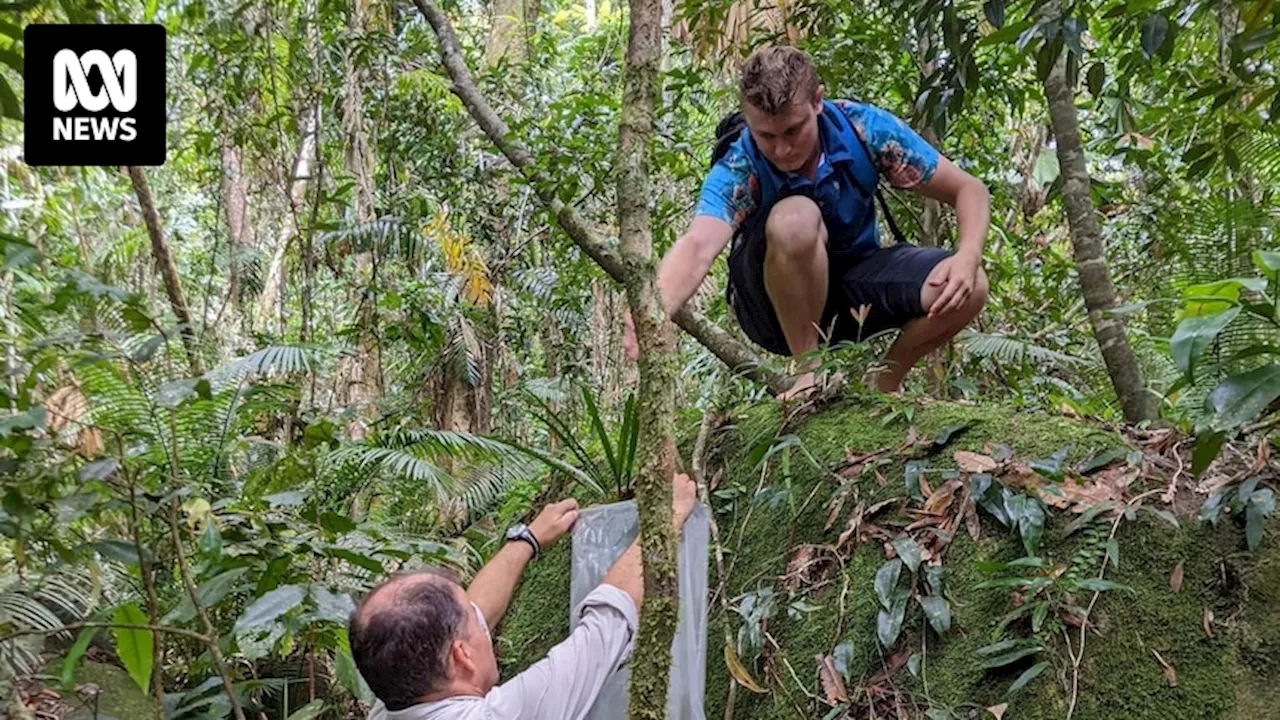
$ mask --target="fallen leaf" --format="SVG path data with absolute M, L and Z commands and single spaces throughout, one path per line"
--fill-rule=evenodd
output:
M 966 528 L 972 540 L 977 541 L 980 539 L 980 523 L 975 506 L 971 503 L 967 503 L 964 511 Z
M 865 510 L 865 517 L 872 517 L 886 507 L 898 501 L 897 498 L 892 498 L 876 503 Z
M 991 472 L 998 467 L 998 463 L 991 457 L 967 451 L 956 451 L 953 456 L 960 470 L 971 473 L 976 473 Z
M 887 680 L 895 674 L 905 665 L 914 651 L 909 647 L 904 647 L 890 656 L 886 661 L 884 667 L 868 678 L 867 684 L 871 685 L 876 685 Z
M 787 565 L 782 584 L 783 589 L 791 593 L 798 589 L 805 579 L 806 571 L 811 562 L 815 550 L 810 546 L 806 545 L 795 548 Z
M 1254 474 L 1262 472 L 1268 465 L 1270 457 L 1270 441 L 1265 435 L 1258 443 L 1255 460 L 1251 468 L 1250 472 Z
M 885 487 L 887 483 L 887 479 L 878 469 L 874 471 L 874 475 L 877 483 L 879 487 Z
M 1212 625 L 1214 621 L 1214 614 L 1212 610 L 1207 607 L 1203 608 L 1202 623 L 1202 627 L 1206 637 L 1212 639 L 1213 637 Z
M 814 657 L 818 663 L 818 670 L 821 687 L 828 703 L 834 705 L 840 703 L 848 704 L 849 698 L 842 677 L 835 667 L 833 658 L 829 655 L 818 655 Z
M 911 425 L 908 429 L 906 439 L 904 444 L 908 447 L 915 445 L 918 439 L 918 434 L 915 426 Z
M 845 500 L 849 493 L 849 488 L 847 487 L 834 494 L 828 504 L 828 515 L 827 520 L 824 526 L 824 532 L 830 530 L 839 516 Z
M 1171 590 L 1176 593 L 1180 591 L 1182 587 L 1184 579 L 1184 565 L 1183 561 L 1179 561 L 1170 575 L 1169 584 Z
M 994 716 L 995 720 L 1001 720 L 1008 707 L 1008 703 L 1002 703 L 985 709 Z
M 759 694 L 765 694 L 767 691 L 756 683 L 746 668 L 742 665 L 732 644 L 725 642 L 724 657 L 727 668 L 732 678 L 748 691 Z
M 925 473 L 921 472 L 918 479 L 919 487 L 924 498 L 928 499 L 933 495 L 933 491 L 928 484 L 925 477 Z
M 926 511 L 944 514 L 947 512 L 953 500 L 955 490 L 959 488 L 960 483 L 959 480 L 950 480 L 930 495 L 924 505 Z
M 845 529 L 839 537 L 836 546 L 837 550 L 843 547 L 850 537 L 857 532 L 864 516 L 864 510 L 861 502 L 851 515 Z
M 1177 677 L 1175 669 L 1167 662 L 1163 658 L 1153 647 L 1152 652 L 1161 665 L 1168 684 L 1171 688 L 1177 686 Z

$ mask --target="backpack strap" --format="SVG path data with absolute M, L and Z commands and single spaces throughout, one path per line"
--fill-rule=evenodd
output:
M 874 189 L 874 195 L 882 210 L 892 235 L 898 244 L 906 244 L 907 240 L 897 224 L 878 183 Z M 857 139 L 878 178 L 879 172 L 875 165 L 874 157 L 865 140 L 852 124 L 842 110 L 837 108 L 837 114 L 853 136 Z M 855 173 L 852 177 L 864 194 L 871 194 L 858 180 Z

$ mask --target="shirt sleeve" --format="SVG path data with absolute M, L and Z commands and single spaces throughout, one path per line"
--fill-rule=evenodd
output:
M 941 156 L 937 150 L 895 115 L 876 106 L 840 100 L 839 105 L 857 132 L 867 145 L 880 174 L 889 180 L 893 187 L 907 189 L 929 182 L 937 168 Z
M 507 682 L 491 690 L 486 698 L 492 717 L 498 720 L 578 720 L 586 715 L 610 675 L 623 666 L 630 657 L 638 624 L 638 613 L 632 598 L 618 587 L 601 585 L 587 595 L 575 611 L 580 621 L 566 640 L 552 648 L 547 656 Z
M 711 216 L 729 224 L 736 230 L 757 208 L 759 201 L 759 181 L 749 157 L 740 149 L 741 139 L 732 145 L 728 153 L 714 165 L 703 182 L 696 210 L 695 216 Z

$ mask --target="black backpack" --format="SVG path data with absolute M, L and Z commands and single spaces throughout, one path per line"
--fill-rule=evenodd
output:
M 740 111 L 733 111 L 722 118 L 716 127 L 716 139 L 712 154 L 710 166 L 713 166 L 726 155 L 730 147 L 738 138 L 746 126 L 745 116 Z M 874 194 L 879 203 L 891 232 L 896 242 L 904 245 L 907 241 L 895 221 L 882 192 L 878 185 L 874 190 Z M 858 133 L 854 132 L 868 157 L 872 157 L 869 147 Z M 865 195 L 869 195 L 867 189 L 859 184 L 860 188 Z M 733 244 L 737 245 L 737 236 Z

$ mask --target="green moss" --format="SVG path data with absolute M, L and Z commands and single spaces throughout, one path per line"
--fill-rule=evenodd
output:
M 155 707 L 153 699 L 141 691 L 128 673 L 123 669 L 114 665 L 86 660 L 77 667 L 75 681 L 77 685 L 89 684 L 96 685 L 99 689 L 97 709 L 100 715 L 106 717 L 144 719 L 154 717 Z M 55 661 L 45 668 L 45 674 L 56 676 L 61 673 L 61 661 Z
M 1087 638 L 1075 714 L 1076 719 L 1280 718 L 1280 541 L 1272 521 L 1262 550 L 1244 553 L 1242 532 L 1228 523 L 1215 530 L 1185 518 L 1178 530 L 1144 513 L 1120 526 L 1120 567 L 1108 571 L 1107 578 L 1131 587 L 1134 593 L 1104 592 L 1093 614 L 1099 630 Z M 784 428 L 777 404 L 765 402 L 738 412 L 712 452 L 725 466 L 721 489 L 741 488 L 737 498 L 720 497 L 715 504 L 730 573 L 725 586 L 728 599 L 777 584 L 787 569 L 788 549 L 798 544 L 833 545 L 853 505 L 849 503 L 831 530 L 826 530 L 828 503 L 838 482 L 829 470 L 843 461 L 846 448 L 860 453 L 903 444 L 908 423 L 880 421 L 888 409 L 880 399 L 849 397 Z M 892 680 L 917 708 L 946 707 L 966 711 L 1008 701 L 1013 717 L 1036 720 L 1065 717 L 1072 666 L 1063 641 L 1054 641 L 1042 656 L 1052 667 L 1010 699 L 1006 692 L 1018 674 L 1032 663 L 984 672 L 976 649 L 999 639 L 994 634 L 999 619 L 1012 607 L 1009 591 L 976 587 L 990 577 L 974 568 L 977 561 L 1008 561 L 1024 554 L 1019 537 L 984 514 L 978 542 L 961 533 L 949 547 L 943 583 L 952 606 L 953 630 L 942 638 L 926 627 L 919 606 L 911 603 L 898 647 L 910 647 L 923 658 L 920 678 L 901 670 Z M 785 592 L 766 630 L 774 641 L 748 668 L 769 694 L 736 691 L 734 718 L 822 717 L 826 707 L 808 696 L 820 694 L 814 659 L 846 641 L 852 647 L 850 692 L 882 668 L 885 656 L 877 644 L 874 574 L 884 561 L 882 548 L 868 543 L 839 565 L 826 568 L 818 591 L 801 588 L 804 598 L 822 609 L 792 619 Z M 1098 450 L 1122 445 L 1120 437 L 1084 423 L 1016 410 L 1005 405 L 915 404 L 912 422 L 922 438 L 943 428 L 964 425 L 969 428 L 934 456 L 923 459 L 931 471 L 951 468 L 954 450 L 982 451 L 986 443 L 1009 444 L 1021 460 L 1045 457 L 1070 444 L 1073 463 Z M 567 625 L 568 551 L 559 570 L 546 561 L 526 580 L 504 633 L 519 658 L 503 664 L 509 672 L 528 664 L 563 636 Z M 722 717 L 730 682 L 722 659 L 724 634 L 736 635 L 742 618 L 715 603 L 710 609 L 706 701 L 707 717 Z M 1063 534 L 1068 518 L 1054 514 L 1047 526 L 1040 555 L 1069 566 L 1083 546 L 1106 535 Z M 861 478 L 857 491 L 864 503 L 902 493 L 903 462 L 898 456 L 880 469 L 887 483 Z M 795 435 L 792 446 L 770 455 L 763 480 L 758 460 L 778 435 Z M 1170 688 L 1152 649 L 1177 669 L 1177 687 Z M 1182 591 L 1171 592 L 1168 575 L 1180 560 L 1185 564 Z M 1213 639 L 1205 637 L 1201 621 L 1206 606 L 1219 618 Z M 688 417 L 681 427 L 690 439 L 698 418 Z
M 504 679 L 519 672 L 540 659 L 556 644 L 564 640 L 568 632 L 569 617 L 571 545 L 566 537 L 552 547 L 536 561 L 529 565 L 498 631 L 498 657 Z

